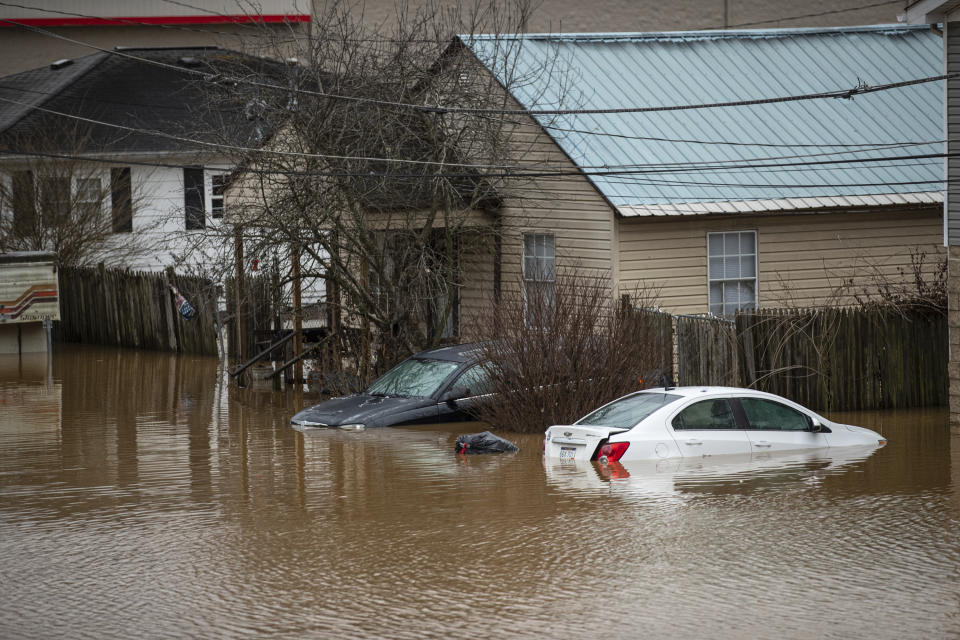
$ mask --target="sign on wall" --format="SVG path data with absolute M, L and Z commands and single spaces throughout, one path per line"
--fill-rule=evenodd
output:
M 47 318 L 55 321 L 60 319 L 59 294 L 56 264 L 51 255 L 47 253 L 23 253 L 21 254 L 0 254 L 0 324 L 39 322 Z

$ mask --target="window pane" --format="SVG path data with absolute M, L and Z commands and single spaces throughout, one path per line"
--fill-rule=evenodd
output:
M 546 237 L 541 234 L 536 234 L 536 256 L 539 258 L 545 257 L 546 253 Z
M 710 256 L 718 256 L 723 254 L 723 234 L 713 233 L 708 234 L 708 250 Z
M 535 239 L 534 234 L 524 234 L 523 241 L 524 239 L 524 257 L 530 257 L 535 256 Z
M 801 431 L 809 428 L 810 422 L 804 414 L 782 404 L 759 398 L 739 398 L 748 420 L 750 429 L 759 430 L 770 430 Z
M 727 399 L 715 399 L 698 402 L 684 409 L 672 422 L 674 429 L 737 429 L 737 427 L 731 405 Z
M 723 300 L 723 283 L 712 283 L 709 288 L 709 293 L 710 301 L 710 305 L 721 304 Z
M 524 275 L 525 279 L 531 280 L 535 279 L 536 267 L 536 258 L 528 256 L 524 258 Z
M 724 251 L 725 255 L 734 255 L 739 254 L 739 233 L 733 232 L 735 233 L 728 233 L 724 234 Z
M 555 239 L 553 235 L 545 235 L 545 257 L 552 260 L 555 256 Z
M 742 232 L 740 239 L 740 252 L 743 254 L 755 254 L 755 242 L 756 236 L 755 232 Z
M 745 280 L 740 282 L 740 303 L 742 308 L 751 307 L 751 308 L 756 306 L 756 297 L 755 282 Z
M 130 167 L 111 169 L 111 195 L 112 229 L 115 233 L 132 232 L 132 192 Z
M 742 278 L 752 278 L 756 276 L 755 269 L 755 257 L 751 255 L 740 257 L 740 273 Z
M 185 226 L 187 230 L 205 229 L 204 179 L 202 167 L 186 167 L 183 169 Z
M 723 266 L 725 260 L 721 257 L 711 257 L 709 260 L 709 279 L 714 280 L 718 280 L 723 279 L 724 270 Z
M 551 282 L 555 281 L 555 264 L 553 259 L 545 259 L 543 264 L 542 273 L 542 279 Z
M 724 279 L 736 279 L 741 277 L 740 270 L 740 259 L 736 256 L 729 256 L 724 258 Z
M 100 197 L 100 181 L 97 177 L 90 179 L 77 179 L 76 184 L 77 198 L 78 202 L 82 202 L 89 203 L 98 201 Z

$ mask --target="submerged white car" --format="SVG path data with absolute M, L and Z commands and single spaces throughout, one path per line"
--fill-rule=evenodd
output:
M 602 462 L 648 460 L 820 449 L 851 446 L 883 446 L 887 439 L 872 430 L 832 422 L 793 402 L 773 394 L 742 388 L 716 387 L 679 387 L 646 390 L 630 394 L 608 403 L 571 425 L 555 425 L 547 428 L 544 444 L 544 458 L 570 462 L 594 460 Z

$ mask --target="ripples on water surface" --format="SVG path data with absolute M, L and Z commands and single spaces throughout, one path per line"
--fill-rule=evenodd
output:
M 856 451 L 773 459 L 732 459 L 608 469 L 543 465 L 539 437 L 506 435 L 522 446 L 518 455 L 459 458 L 452 453 L 456 434 L 480 429 L 476 424 L 363 431 L 295 431 L 286 424 L 291 414 L 315 397 L 237 390 L 221 379 L 215 360 L 60 346 L 48 384 L 43 361 L 0 361 L 0 638 L 252 637 L 421 637 L 952 638 L 960 636 L 960 438 L 949 435 L 943 410 L 847 414 L 840 419 L 878 428 L 891 442 L 876 453 Z

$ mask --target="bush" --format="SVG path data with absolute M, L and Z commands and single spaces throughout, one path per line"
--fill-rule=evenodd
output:
M 572 272 L 558 275 L 553 289 L 531 287 L 524 292 L 524 281 L 516 294 L 505 294 L 499 302 L 492 303 L 492 312 L 485 325 L 475 328 L 475 337 L 481 341 L 495 399 L 479 408 L 478 417 L 497 429 L 518 432 L 541 432 L 550 425 L 568 423 L 585 415 L 593 409 L 624 394 L 660 383 L 662 375 L 669 373 L 671 361 L 670 318 L 667 314 L 637 310 L 634 305 L 648 306 L 651 298 L 643 291 L 630 305 L 628 296 L 618 304 L 613 304 L 605 275 Z

